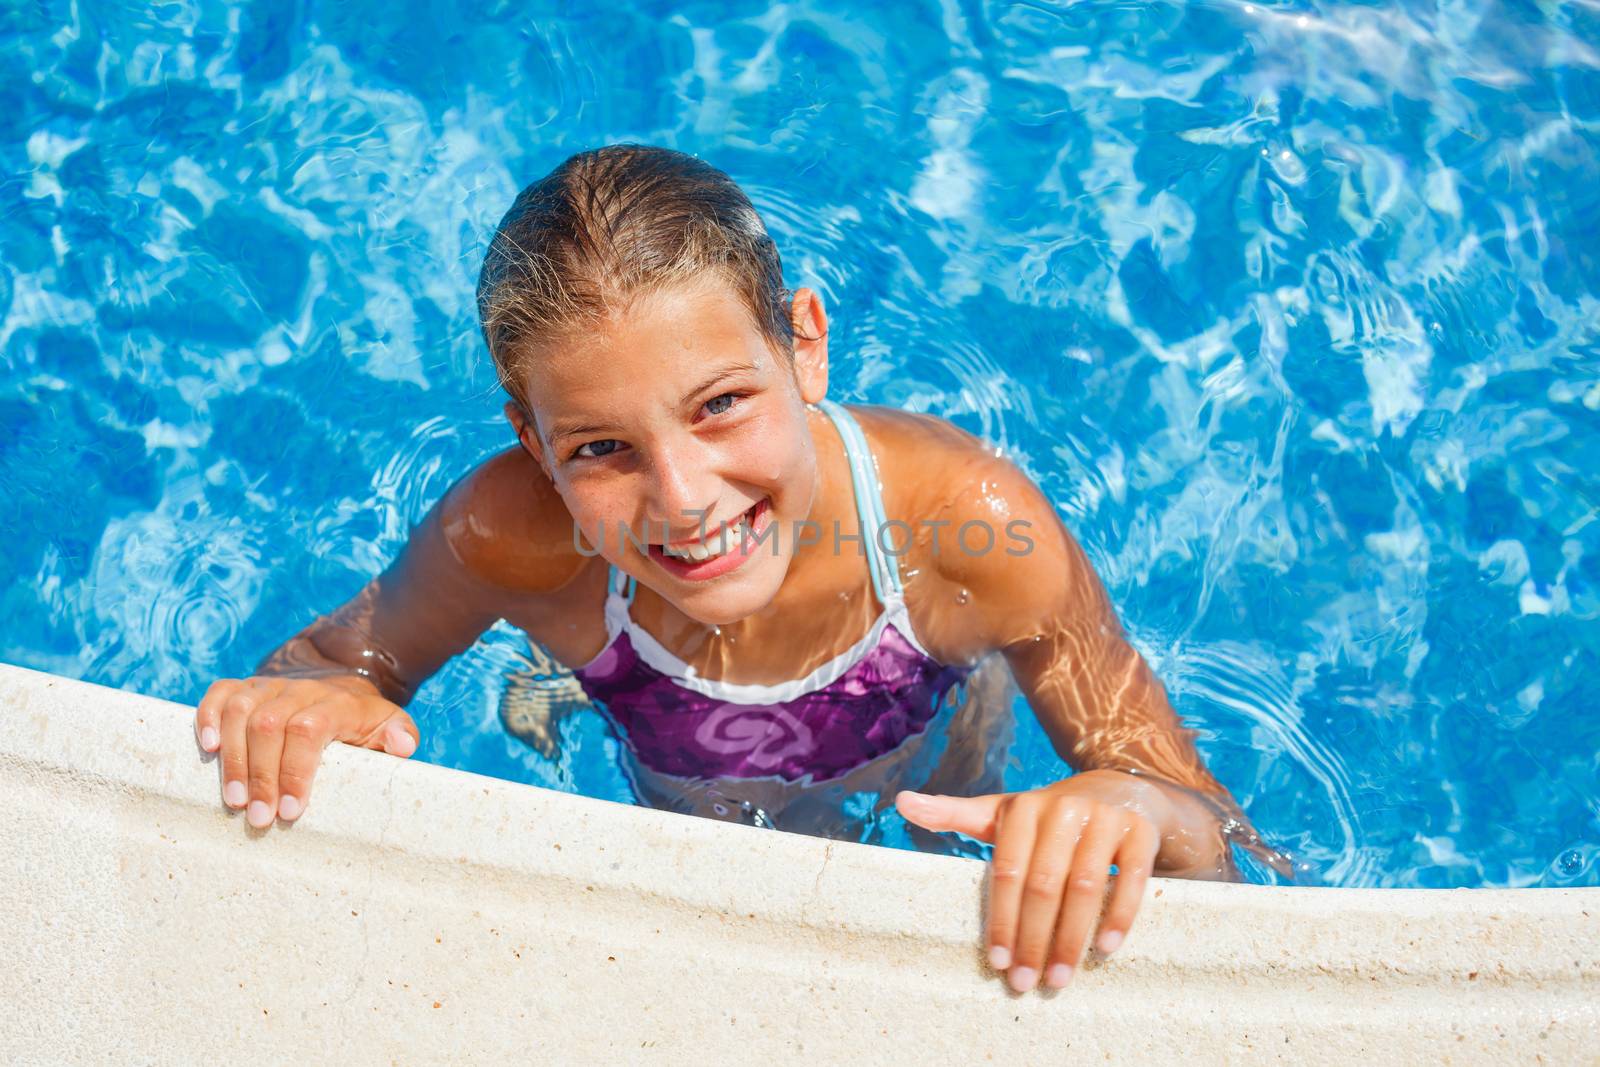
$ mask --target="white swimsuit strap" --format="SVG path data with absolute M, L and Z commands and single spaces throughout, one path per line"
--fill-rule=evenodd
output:
M 861 535 L 867 556 L 875 594 L 880 602 L 887 607 L 901 600 L 903 592 L 897 558 L 891 558 L 883 542 L 886 538 L 893 545 L 893 531 L 889 528 L 872 452 L 856 419 L 842 406 L 825 398 L 818 406 L 833 422 L 841 437 L 850 467 Z
M 608 597 L 617 596 L 630 603 L 633 598 L 635 587 L 632 577 L 619 570 L 615 565 L 610 565 L 608 575 Z

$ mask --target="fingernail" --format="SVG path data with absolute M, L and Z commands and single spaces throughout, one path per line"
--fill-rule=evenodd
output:
M 1067 965 L 1058 963 L 1052 966 L 1048 971 L 1047 983 L 1051 988 L 1058 989 L 1063 988 L 1069 984 L 1073 975 L 1073 968 Z
M 281 819 L 292 820 L 298 817 L 302 810 L 300 801 L 294 796 L 286 794 L 280 798 L 278 812 Z
M 1011 955 L 1008 949 L 1002 945 L 993 945 L 989 952 L 989 961 L 992 968 L 997 971 L 1005 971 L 1011 964 Z
M 224 798 L 229 807 L 238 808 L 245 805 L 247 798 L 247 789 L 242 781 L 228 781 L 224 788 Z
M 208 726 L 202 729 L 200 737 L 201 747 L 207 751 L 212 751 L 217 747 L 219 741 L 217 731 L 213 728 Z
M 1015 991 L 1019 993 L 1025 993 L 1033 989 L 1037 981 L 1038 974 L 1034 969 L 1026 967 L 1016 967 L 1009 972 L 1010 983 Z
M 248 822 L 255 828 L 264 828 L 272 822 L 272 812 L 268 805 L 263 800 L 254 800 L 249 805 L 247 815 Z
M 415 746 L 409 734 L 395 726 L 389 730 L 388 750 L 391 754 L 399 756 L 409 756 L 414 750 Z
M 1099 949 L 1102 954 L 1109 955 L 1123 942 L 1123 933 L 1114 930 L 1103 933 L 1099 940 Z

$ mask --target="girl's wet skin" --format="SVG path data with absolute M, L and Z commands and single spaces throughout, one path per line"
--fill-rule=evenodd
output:
M 263 673 L 360 668 L 389 700 L 404 704 L 418 684 L 499 617 L 516 624 L 570 669 L 590 661 L 607 640 L 602 616 L 608 558 L 580 553 L 571 528 L 654 521 L 674 507 L 736 512 L 753 499 L 769 498 L 778 518 L 860 535 L 844 450 L 828 419 L 806 406 L 799 377 L 826 357 L 826 319 L 811 293 L 797 294 L 797 314 L 816 342 L 797 341 L 794 373 L 764 345 L 733 298 L 714 288 L 664 293 L 638 303 L 626 322 L 553 360 L 535 379 L 532 394 L 575 399 L 535 405 L 533 420 L 508 412 L 523 445 L 495 456 L 457 485 L 419 527 L 403 557 L 350 604 L 284 646 L 263 665 Z M 1148 666 L 1125 641 L 1093 570 L 1032 484 L 977 440 L 936 419 L 883 409 L 862 409 L 858 415 L 874 451 L 890 513 L 924 518 L 900 563 L 913 622 L 929 651 L 944 662 L 975 662 L 989 652 L 1001 652 L 1063 758 L 1079 768 L 1108 767 L 1145 776 L 1165 792 L 1195 799 L 1195 826 L 1164 841 L 1155 869 L 1221 878 L 1234 873 L 1221 833 L 1224 818 L 1249 826 L 1226 793 L 1205 770 Z M 635 621 L 704 678 L 763 685 L 801 676 L 850 647 L 878 611 L 863 558 L 848 539 L 759 554 L 725 580 L 693 586 L 673 578 L 635 545 L 610 538 L 606 554 L 640 581 L 633 609 Z M 659 465 L 635 453 L 556 457 L 555 446 L 534 435 L 539 425 L 605 418 L 615 434 L 685 443 Z M 708 444 L 692 427 L 654 429 L 681 396 L 678 379 L 713 381 L 707 390 L 738 389 L 752 407 L 739 431 L 724 429 Z M 1000 531 L 1017 519 L 1028 524 L 1031 554 L 975 556 L 952 547 L 948 531 L 975 520 Z M 689 810 L 706 808 L 688 789 L 635 768 L 635 783 L 646 800 Z M 675 368 L 648 401 L 640 382 L 662 365 Z M 869 787 L 931 786 L 878 771 Z M 762 807 L 778 819 L 793 800 L 767 797 Z M 719 467 L 738 463 L 753 473 L 724 478 Z M 825 825 L 814 813 L 802 821 L 815 831 Z M 888 765 L 901 766 L 916 746 L 909 747 Z
M 305 629 L 264 661 L 256 679 L 218 682 L 197 712 L 197 730 L 221 728 L 229 806 L 248 784 L 254 824 L 264 810 L 292 819 L 303 808 L 321 746 L 338 739 L 409 756 L 416 743 L 415 725 L 402 709 L 423 681 L 501 618 L 513 623 L 566 668 L 581 671 L 614 641 L 603 610 L 612 567 L 634 579 L 629 622 L 706 682 L 772 687 L 805 677 L 858 644 L 884 609 L 862 551 L 861 506 L 841 428 L 816 407 L 828 393 L 828 318 L 816 294 L 801 288 L 787 301 L 792 344 L 776 344 L 725 274 L 713 270 L 675 284 L 647 286 L 518 352 L 506 415 L 518 442 L 460 480 L 419 524 L 399 559 L 349 603 Z M 907 621 L 921 655 L 953 668 L 988 664 L 968 681 L 986 697 L 941 716 L 924 732 L 820 784 L 754 777 L 732 782 L 652 772 L 629 751 L 629 776 L 645 802 L 725 817 L 734 807 L 784 828 L 847 835 L 837 805 L 846 792 L 900 793 L 898 811 L 923 831 L 957 830 L 992 843 L 990 957 L 1018 989 L 1066 982 L 1088 942 L 1113 862 L 1119 870 L 1101 927 L 1103 952 L 1122 940 L 1151 873 L 1235 878 L 1230 839 L 1288 875 L 1287 860 L 1260 843 L 1228 791 L 1209 774 L 1148 665 L 1128 643 L 1098 577 L 1039 489 L 993 449 L 939 418 L 880 408 L 854 408 L 886 515 L 912 534 L 892 534 Z M 1009 674 L 1073 774 L 1037 791 L 999 792 L 1011 702 L 994 680 Z M 773 546 L 705 565 L 683 556 L 682 542 L 742 518 L 782 531 Z M 810 544 L 788 534 L 805 522 L 824 534 Z M 989 532 L 976 540 L 951 536 L 966 528 Z

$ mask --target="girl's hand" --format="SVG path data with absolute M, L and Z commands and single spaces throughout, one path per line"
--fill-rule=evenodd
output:
M 373 685 L 354 675 L 316 679 L 262 676 L 245 679 L 222 679 L 213 683 L 196 709 L 195 728 L 200 747 L 207 752 L 221 751 L 224 802 L 234 810 L 248 805 L 247 819 L 252 827 L 265 828 L 276 816 L 291 822 L 304 811 L 312 782 L 324 748 L 334 740 L 407 758 L 415 752 L 420 736 L 413 720 L 403 709 L 382 697 Z
M 1018 993 L 1033 989 L 1042 971 L 1052 989 L 1066 986 L 1082 956 L 1102 902 L 1112 863 L 1119 869 L 1101 927 L 1098 948 L 1106 956 L 1120 944 L 1136 915 L 1159 849 L 1162 830 L 1170 821 L 1170 803 L 1159 789 L 1133 775 L 1111 770 L 1092 770 L 1033 791 L 966 798 L 901 791 L 896 798 L 897 808 L 906 819 L 932 831 L 957 831 L 993 844 L 988 931 L 989 961 L 997 971 L 1009 971 L 1010 984 Z

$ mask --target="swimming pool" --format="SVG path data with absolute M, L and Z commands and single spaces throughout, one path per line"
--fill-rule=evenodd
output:
M 1005 447 L 1057 501 L 1209 759 L 1263 832 L 1331 884 L 1358 886 L 1600 885 L 1600 728 L 1582 690 L 1600 660 L 1600 242 L 1600 11 L 1587 7 L 1192 4 L 905 8 L 618 6 L 187 4 L 115 8 L 39 3 L 1 13 L 0 275 L 1 660 L 192 703 L 213 677 L 245 673 L 275 644 L 382 568 L 429 505 L 478 458 L 510 443 L 470 298 L 485 238 L 519 186 L 580 147 L 631 138 L 692 150 L 733 174 L 762 207 L 794 283 L 817 287 L 832 308 L 835 397 L 937 412 Z M 599 717 L 570 721 L 560 759 L 549 763 L 500 728 L 500 679 L 520 662 L 519 634 L 501 628 L 439 673 L 415 701 L 425 760 L 611 799 L 630 799 Z M 1023 707 L 1007 785 L 1038 785 L 1064 770 Z M 892 814 L 873 839 L 906 844 Z

